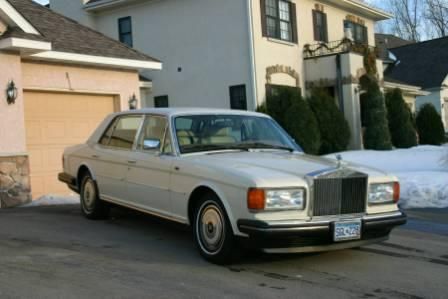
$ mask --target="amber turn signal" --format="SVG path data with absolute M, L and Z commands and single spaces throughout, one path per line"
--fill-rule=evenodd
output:
M 265 207 L 265 192 L 263 189 L 251 188 L 248 190 L 247 199 L 247 203 L 248 209 L 253 210 L 263 210 Z
M 393 197 L 394 203 L 397 203 L 399 201 L 400 197 L 400 184 L 397 182 L 394 183 L 393 193 Z

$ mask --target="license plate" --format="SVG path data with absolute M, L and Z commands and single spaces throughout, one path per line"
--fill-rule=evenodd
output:
M 349 221 L 345 222 L 335 222 L 334 225 L 334 241 L 337 242 L 345 241 L 350 240 L 356 240 L 361 238 L 361 221 Z

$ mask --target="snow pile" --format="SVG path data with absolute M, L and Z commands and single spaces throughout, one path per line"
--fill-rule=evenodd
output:
M 80 200 L 78 195 L 61 196 L 53 195 L 46 195 L 34 200 L 30 203 L 22 206 L 23 207 L 32 207 L 41 206 L 60 205 L 68 205 L 79 204 Z
M 343 160 L 368 166 L 393 174 L 399 178 L 401 186 L 401 193 L 400 206 L 407 208 L 421 208 L 425 207 L 440 208 L 444 208 L 448 207 L 448 146 L 420 146 L 409 149 L 400 149 L 389 151 L 373 151 L 369 150 L 361 151 L 352 151 L 340 153 Z M 327 156 L 335 159 L 334 154 Z

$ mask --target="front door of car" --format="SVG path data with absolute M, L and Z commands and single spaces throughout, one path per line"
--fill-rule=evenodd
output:
M 127 187 L 129 196 L 133 204 L 137 206 L 158 214 L 162 216 L 171 216 L 170 184 L 171 168 L 173 161 L 171 145 L 171 138 L 168 128 L 168 122 L 165 117 L 152 115 L 148 115 L 145 120 L 134 151 L 132 153 L 130 159 L 129 170 L 127 176 Z
M 116 118 L 111 125 L 106 131 L 96 146 L 91 158 L 92 167 L 98 187 L 101 196 L 106 197 L 112 200 L 117 200 L 127 202 L 128 196 L 126 189 L 126 175 L 128 171 L 129 163 L 129 157 L 135 141 L 137 133 L 142 123 L 143 119 L 143 115 L 126 115 Z

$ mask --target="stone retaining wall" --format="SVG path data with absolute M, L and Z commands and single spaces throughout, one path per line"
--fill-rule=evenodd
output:
M 31 201 L 31 192 L 29 174 L 29 160 L 27 156 L 0 157 L 0 208 L 9 208 L 27 203 Z

